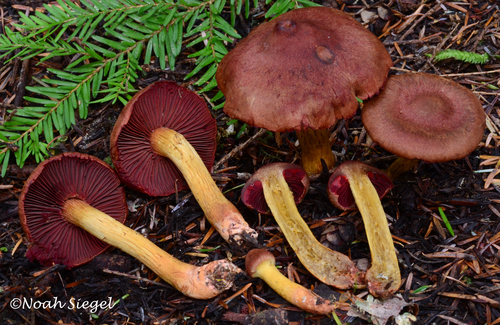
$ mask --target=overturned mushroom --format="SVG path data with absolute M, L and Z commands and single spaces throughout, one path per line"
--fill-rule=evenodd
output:
M 329 127 L 333 126 L 337 120 L 348 118 L 354 115 L 358 107 L 357 97 L 364 100 L 374 96 L 384 84 L 392 63 L 390 56 L 382 43 L 369 31 L 349 15 L 338 10 L 324 7 L 309 7 L 290 11 L 258 26 L 222 59 L 216 74 L 217 84 L 226 97 L 224 110 L 228 115 L 251 125 L 261 127 L 276 132 L 296 131 L 300 143 L 302 164 L 308 174 L 318 174 L 322 172 L 322 158 L 328 169 L 334 169 L 335 161 L 329 140 Z
M 343 289 L 357 285 L 364 286 L 364 273 L 358 270 L 348 257 L 338 252 L 331 250 L 318 242 L 298 211 L 295 202 L 300 202 L 308 190 L 309 182 L 306 172 L 299 166 L 286 163 L 272 163 L 260 168 L 246 183 L 241 195 L 243 203 L 249 207 L 263 213 L 267 213 L 269 209 L 272 213 L 290 245 L 303 265 L 316 277 L 324 283 Z
M 169 195 L 182 188 L 186 188 L 185 180 L 209 221 L 227 242 L 239 244 L 245 241 L 256 244 L 257 233 L 248 225 L 234 205 L 225 198 L 213 180 L 208 170 L 213 162 L 216 145 L 216 124 L 203 100 L 196 94 L 172 82 L 156 82 L 136 94 L 128 103 L 118 118 L 111 135 L 111 157 L 120 177 L 128 186 L 154 196 Z
M 29 239 L 33 244 L 27 254 L 30 259 L 38 259 L 42 264 L 62 263 L 72 268 L 88 261 L 110 244 L 138 259 L 163 279 L 185 295 L 198 299 L 209 299 L 230 288 L 235 275 L 240 272 L 239 268 L 226 260 L 215 261 L 200 267 L 182 262 L 164 251 L 140 234 L 122 224 L 126 216 L 127 210 L 124 191 L 117 176 L 109 166 L 96 158 L 84 154 L 74 153 L 65 153 L 46 160 L 39 165 L 25 183 L 19 201 L 19 213 L 22 226 Z
M 400 157 L 391 165 L 387 171 L 388 176 L 395 180 L 402 173 L 411 169 L 421 160 L 432 163 L 442 162 L 464 158 L 476 149 L 483 136 L 485 127 L 485 114 L 480 101 L 472 91 L 451 80 L 432 74 L 422 73 L 408 74 L 410 73 L 390 77 L 380 94 L 365 103 L 362 112 L 362 120 L 367 132 L 375 142 L 388 151 Z
M 264 249 L 252 249 L 247 255 L 245 261 L 246 270 L 248 275 L 254 278 L 260 278 L 282 297 L 289 302 L 307 312 L 317 314 L 329 314 L 335 311 L 336 305 L 329 300 L 320 297 L 316 295 L 310 290 L 290 280 L 285 276 L 279 272 L 275 265 L 275 258 L 270 252 Z
M 401 281 L 399 266 L 387 220 L 380 200 L 393 186 L 391 180 L 381 171 L 364 163 L 356 161 L 347 161 L 340 165 L 331 176 L 328 185 L 328 195 L 331 202 L 338 208 L 344 210 L 351 210 L 357 205 L 364 223 L 372 259 L 372 265 L 365 275 L 369 291 L 374 295 L 383 298 L 389 297 L 399 288 Z

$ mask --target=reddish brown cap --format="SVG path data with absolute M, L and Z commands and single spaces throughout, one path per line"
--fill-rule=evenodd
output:
M 258 266 L 264 262 L 272 261 L 272 264 L 275 264 L 275 258 L 272 253 L 265 249 L 253 249 L 246 255 L 245 262 L 245 266 L 247 274 L 251 277 L 253 277 L 255 273 Z
M 226 97 L 224 111 L 230 116 L 259 127 L 278 132 L 307 129 L 322 129 L 330 127 L 336 120 L 354 116 L 358 106 L 357 98 L 366 99 L 376 94 L 385 82 L 392 62 L 383 44 L 370 32 L 354 19 L 341 11 L 324 7 L 313 7 L 293 10 L 257 27 L 222 59 L 216 74 L 217 84 Z
M 262 167 L 254 173 L 254 174 L 246 183 L 242 190 L 241 195 L 242 202 L 251 209 L 254 209 L 261 213 L 269 214 L 270 212 L 264 196 L 262 181 L 267 175 L 272 174 L 281 173 L 283 176 L 293 194 L 295 203 L 300 203 L 307 193 L 309 186 L 309 179 L 304 169 L 297 165 L 286 163 L 271 163 Z
M 460 159 L 468 155 L 476 149 L 483 136 L 485 127 L 485 113 L 479 100 L 471 91 L 455 82 L 436 75 L 422 73 L 397 75 L 390 77 L 380 95 L 366 102 L 362 111 L 362 121 L 367 131 L 374 141 L 387 150 L 401 157 L 412 159 L 419 159 L 433 163 Z
M 124 190 L 117 175 L 108 165 L 96 158 L 88 155 L 77 153 L 64 153 L 44 161 L 35 169 L 26 182 L 19 199 L 19 214 L 22 227 L 28 238 L 33 243 L 26 255 L 31 260 L 37 259 L 42 265 L 62 264 L 70 268 L 83 264 L 104 251 L 109 245 L 77 226 L 66 221 L 62 215 L 62 208 L 67 199 L 80 199 L 122 223 L 126 220 L 127 210 Z
M 393 188 L 393 184 L 389 177 L 382 171 L 374 167 L 359 161 L 346 161 L 339 166 L 330 177 L 327 189 L 329 199 L 334 206 L 342 210 L 352 210 L 356 208 L 355 200 L 352 193 L 346 173 L 348 169 L 352 172 L 353 171 L 366 174 L 371 181 L 376 190 L 379 197 L 382 198 L 386 195 L 389 190 Z
M 181 173 L 170 160 L 155 153 L 151 147 L 150 137 L 153 131 L 162 127 L 171 129 L 183 135 L 198 153 L 208 170 L 212 168 L 216 147 L 216 121 L 211 115 L 204 101 L 196 94 L 172 82 L 161 81 L 153 84 L 138 92 L 127 104 L 117 120 L 111 135 L 111 156 L 115 167 L 122 181 L 130 187 L 153 196 L 167 196 L 179 190 L 188 188 Z

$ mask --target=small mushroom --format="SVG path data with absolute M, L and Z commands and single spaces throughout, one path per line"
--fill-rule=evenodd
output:
M 393 186 L 392 181 L 381 171 L 364 163 L 356 161 L 347 161 L 340 165 L 331 176 L 328 183 L 328 196 L 331 202 L 338 208 L 344 210 L 352 210 L 357 206 L 363 219 L 372 259 L 372 265 L 366 274 L 366 281 L 370 292 L 375 296 L 383 298 L 389 297 L 400 287 L 401 279 L 397 257 L 386 217 L 380 200 Z
M 393 181 L 402 173 L 411 169 L 421 160 L 432 163 L 449 161 L 464 158 L 476 149 L 483 136 L 485 127 L 485 114 L 481 103 L 472 91 L 451 80 L 436 75 L 424 73 L 417 73 L 391 76 L 380 94 L 365 103 L 362 112 L 362 120 L 367 132 L 373 140 L 386 150 L 399 156 L 395 163 L 390 166 L 386 173 Z
M 166 196 L 184 188 L 188 185 L 209 221 L 227 242 L 241 244 L 246 241 L 256 245 L 257 232 L 248 225 L 234 205 L 225 198 L 213 180 L 209 172 L 213 162 L 216 146 L 216 123 L 203 100 L 196 94 L 172 82 L 156 82 L 139 92 L 130 100 L 121 113 L 111 134 L 111 154 L 114 165 L 120 177 L 128 186 L 153 196 Z
M 290 11 L 260 25 L 256 28 L 222 59 L 216 74 L 217 84 L 226 97 L 224 111 L 230 116 L 251 125 L 265 128 L 274 132 L 286 132 L 295 130 L 300 143 L 302 164 L 308 174 L 319 174 L 323 170 L 321 159 L 324 160 L 328 169 L 334 169 L 335 161 L 329 140 L 329 128 L 335 124 L 337 120 L 348 118 L 354 115 L 358 107 L 357 97 L 364 100 L 376 94 L 383 85 L 387 77 L 392 61 L 385 47 L 376 37 L 357 21 L 347 14 L 335 9 L 323 7 L 309 7 Z
M 286 163 L 273 163 L 261 167 L 246 183 L 241 194 L 242 202 L 249 207 L 265 214 L 270 210 L 284 235 L 299 259 L 309 272 L 323 282 L 341 289 L 346 289 L 356 285 L 360 287 L 364 286 L 364 273 L 358 270 L 352 261 L 346 256 L 330 249 L 321 244 L 314 236 L 312 232 L 297 210 L 296 203 L 300 202 L 307 192 L 309 185 L 307 174 L 300 166 Z
M 290 280 L 285 276 L 279 272 L 275 265 L 275 259 L 272 253 L 264 249 L 252 249 L 247 255 L 245 261 L 246 270 L 248 275 L 254 278 L 260 278 L 270 286 L 273 290 L 290 303 L 302 309 L 307 312 L 315 314 L 328 314 L 335 312 L 336 306 L 332 301 L 322 298 L 316 295 L 310 290 Z
M 69 268 L 85 263 L 104 250 L 109 245 L 115 246 L 139 260 L 168 283 L 187 296 L 198 299 L 209 299 L 230 288 L 234 278 L 241 270 L 233 264 L 224 260 L 215 261 L 200 267 L 182 262 L 164 251 L 140 234 L 122 224 L 126 217 L 127 208 L 124 191 L 118 178 L 110 167 L 98 159 L 84 154 L 74 153 L 65 153 L 46 160 L 39 165 L 25 183 L 19 199 L 19 214 L 22 227 L 29 239 L 33 244 L 26 254 L 31 259 L 38 259 L 42 264 L 63 263 Z

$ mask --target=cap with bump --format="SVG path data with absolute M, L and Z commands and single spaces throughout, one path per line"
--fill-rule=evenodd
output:
M 313 7 L 293 10 L 257 27 L 223 58 L 216 73 L 217 84 L 226 97 L 224 110 L 228 115 L 251 125 L 265 128 L 271 131 L 280 132 L 307 129 L 324 129 L 333 125 L 337 120 L 353 116 L 356 112 L 358 105 L 357 98 L 366 99 L 376 94 L 385 82 L 392 62 L 388 53 L 382 43 L 370 32 L 354 19 L 341 11 L 324 7 Z

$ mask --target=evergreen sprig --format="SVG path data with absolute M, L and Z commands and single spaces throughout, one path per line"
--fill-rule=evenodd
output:
M 483 64 L 487 63 L 490 57 L 487 53 L 483 54 L 474 53 L 470 52 L 457 50 L 453 49 L 449 49 L 438 52 L 434 58 L 435 61 L 439 61 L 452 58 L 464 62 L 474 64 Z M 427 56 L 431 56 L 430 54 L 426 54 Z
M 162 69 L 174 70 L 176 61 L 182 49 L 195 47 L 199 50 L 188 56 L 196 59 L 196 66 L 185 78 L 199 77 L 195 85 L 202 87 L 201 92 L 216 88 L 215 73 L 219 63 L 227 52 L 226 44 L 240 37 L 234 27 L 237 15 L 244 14 L 247 19 L 250 11 L 250 0 L 81 0 L 82 7 L 68 0 L 57 0 L 58 5 L 43 5 L 47 13 L 36 12 L 29 16 L 19 11 L 21 23 L 14 25 L 16 32 L 6 27 L 6 34 L 0 36 L 1 59 L 11 55 L 10 60 L 17 58 L 24 60 L 35 57 L 41 62 L 57 56 L 71 56 L 71 63 L 62 70 L 47 69 L 51 77 L 40 82 L 41 86 L 26 88 L 39 96 L 26 96 L 25 99 L 34 105 L 15 110 L 8 110 L 9 119 L 0 123 L 0 153 L 1 175 L 5 176 L 11 153 L 15 156 L 17 164 L 22 167 L 28 157 L 33 155 L 38 163 L 47 157 L 50 145 L 67 132 L 76 121 L 76 113 L 82 120 L 88 117 L 89 104 L 120 101 L 124 105 L 135 91 L 133 85 L 141 70 L 141 64 L 149 65 L 154 56 Z M 266 17 L 278 15 L 294 8 L 318 5 L 308 0 L 278 0 L 267 10 Z M 223 11 L 228 14 L 228 22 L 223 17 Z M 222 98 L 220 91 L 213 100 Z M 258 6 L 258 0 L 253 0 L 254 7 Z M 182 44 L 185 39 L 191 40 L 188 44 Z M 268 5 L 272 0 L 265 0 Z

